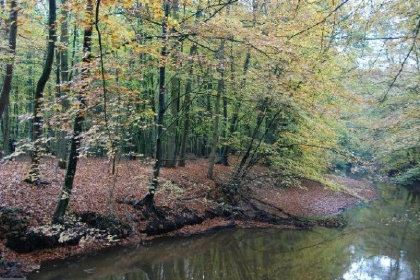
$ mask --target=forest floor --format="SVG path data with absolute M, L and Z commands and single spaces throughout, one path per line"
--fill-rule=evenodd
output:
M 112 238 L 83 238 L 77 245 L 35 250 L 29 253 L 18 253 L 6 246 L 6 233 L 0 234 L 1 240 L 0 246 L 1 258 L 5 261 L 19 262 L 22 271 L 27 272 L 38 269 L 42 260 L 61 258 L 86 253 L 109 246 L 136 244 L 149 241 L 157 237 L 198 234 L 214 229 L 233 226 L 238 227 L 296 227 L 300 225 L 290 220 L 307 222 L 312 217 L 328 217 L 356 204 L 374 199 L 378 195 L 373 187 L 361 181 L 356 181 L 345 177 L 333 176 L 328 177 L 344 187 L 341 191 L 332 191 L 314 181 L 303 181 L 300 187 L 283 188 L 276 186 L 276 181 L 268 176 L 268 167 L 256 166 L 245 179 L 242 187 L 244 199 L 232 208 L 225 204 L 221 198 L 220 186 L 227 182 L 233 170 L 234 161 L 230 167 L 215 165 L 214 180 L 206 179 L 207 163 L 206 159 L 198 159 L 187 162 L 186 168 L 163 168 L 155 198 L 156 205 L 166 217 L 164 222 L 153 225 L 145 212 L 135 208 L 127 202 L 140 200 L 146 194 L 152 173 L 151 164 L 125 160 L 118 163 L 115 176 L 110 175 L 110 163 L 103 159 L 80 159 L 68 213 L 83 213 L 90 212 L 99 213 L 103 216 L 112 216 L 131 227 L 129 236 L 116 240 Z M 20 208 L 27 214 L 30 228 L 40 227 L 50 224 L 62 186 L 64 171 L 57 168 L 56 159 L 43 159 L 40 168 L 41 180 L 50 183 L 41 187 L 33 186 L 23 182 L 30 165 L 28 160 L 23 159 L 0 164 L 0 209 Z M 191 219 L 182 225 L 173 222 L 181 217 Z M 305 225 L 315 225 L 312 221 Z M 329 226 L 325 222 L 318 225 Z M 173 227 L 167 227 L 169 221 Z

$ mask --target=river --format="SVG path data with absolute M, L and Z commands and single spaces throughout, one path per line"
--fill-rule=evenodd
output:
M 125 248 L 113 248 L 91 255 L 68 260 L 48 262 L 42 265 L 40 271 L 29 275 L 27 279 L 76 279 L 129 280 L 136 279 L 147 280 L 218 279 L 241 280 L 245 279 L 330 280 L 391 280 L 420 279 L 420 199 L 403 188 L 390 185 L 378 184 L 380 198 L 368 204 L 354 207 L 342 213 L 348 220 L 348 226 L 343 229 L 330 229 L 318 227 L 310 231 L 275 229 L 231 229 L 203 236 L 161 239 L 145 246 Z

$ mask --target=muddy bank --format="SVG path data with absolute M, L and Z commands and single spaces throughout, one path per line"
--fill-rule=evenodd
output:
M 232 207 L 223 202 L 220 192 L 220 187 L 231 175 L 231 167 L 216 166 L 214 181 L 205 178 L 207 162 L 199 159 L 187 164 L 186 168 L 163 169 L 159 189 L 156 195 L 156 205 L 160 211 L 161 217 L 149 215 L 132 207 L 127 201 L 136 201 L 146 194 L 151 172 L 150 165 L 132 161 L 121 162 L 116 176 L 110 177 L 107 172 L 109 165 L 106 161 L 95 159 L 83 159 L 80 164 L 70 205 L 69 213 L 87 213 L 83 219 L 73 221 L 78 227 L 70 225 L 55 231 L 55 235 L 47 241 L 42 238 L 44 245 L 39 247 L 35 246 L 28 252 L 13 250 L 8 245 L 8 229 L 4 229 L 0 246 L 3 262 L 19 262 L 22 271 L 27 272 L 38 269 L 42 260 L 62 258 L 84 253 L 119 244 L 124 245 L 147 242 L 161 236 L 169 236 L 201 234 L 231 227 L 277 227 L 306 229 L 316 226 L 339 227 L 346 225 L 339 217 L 323 217 L 331 214 L 335 214 L 352 205 L 376 198 L 376 192 L 370 185 L 343 177 L 330 177 L 346 187 L 347 192 L 337 192 L 326 189 L 319 183 L 303 180 L 301 188 L 278 188 L 267 176 L 263 176 L 267 170 L 261 167 L 249 175 L 243 187 L 245 196 L 238 204 Z M 0 205 L 2 209 L 16 208 L 25 213 L 21 218 L 25 230 L 18 229 L 25 234 L 19 233 L 17 237 L 27 239 L 28 232 L 39 232 L 48 227 L 61 186 L 64 172 L 56 168 L 55 160 L 44 160 L 41 166 L 42 180 L 51 183 L 40 188 L 23 183 L 24 176 L 29 168 L 29 163 L 25 161 L 1 164 Z M 110 224 L 94 224 L 98 217 L 105 221 L 114 221 Z M 67 230 L 78 228 L 69 234 Z M 115 232 L 122 232 L 121 236 L 116 236 Z M 18 238 L 15 244 L 22 244 Z

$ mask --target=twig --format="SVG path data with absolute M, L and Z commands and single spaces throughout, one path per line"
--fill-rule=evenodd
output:
M 298 32 L 290 36 L 289 39 L 291 39 L 304 33 L 310 30 L 323 23 L 337 11 L 349 1 L 350 0 L 346 0 L 341 3 L 334 9 L 324 18 L 320 21 L 316 23 L 315 24 L 310 26 L 305 29 Z
M 380 103 L 383 103 L 386 99 L 391 89 L 394 85 L 399 76 L 400 76 L 407 61 L 412 52 L 413 51 L 416 44 L 416 40 L 420 30 L 420 18 L 419 21 L 416 27 L 415 34 L 412 45 L 411 46 L 408 53 L 407 54 L 404 59 L 398 72 L 394 77 L 390 85 L 384 95 L 380 101 Z

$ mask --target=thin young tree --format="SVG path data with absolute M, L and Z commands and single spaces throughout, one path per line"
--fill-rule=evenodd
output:
M 234 133 L 235 133 L 239 116 L 241 104 L 240 100 L 237 99 L 239 98 L 235 98 L 235 103 L 230 121 L 228 129 L 229 129 L 229 136 L 227 137 L 234 137 Z M 243 78 L 240 83 L 240 87 L 238 87 L 242 90 L 245 88 L 246 84 L 246 75 L 249 67 L 250 57 L 250 52 L 247 52 L 246 54 L 244 63 L 243 68 Z M 222 150 L 221 159 L 221 163 L 226 166 L 229 165 L 228 160 L 228 156 L 230 152 L 231 148 L 231 144 L 225 144 Z
M 42 120 L 42 115 L 41 108 L 44 96 L 43 92 L 46 84 L 47 83 L 51 73 L 54 59 L 54 51 L 56 39 L 56 0 L 49 0 L 48 37 L 46 58 L 42 73 L 36 87 L 34 100 L 33 121 L 33 151 L 31 157 L 31 168 L 25 180 L 25 182 L 37 185 L 41 184 L 39 176 L 39 162 L 41 154 L 41 144 Z
M 88 0 L 86 10 L 86 14 L 88 22 L 85 27 L 84 31 L 83 48 L 84 57 L 82 61 L 83 67 L 81 72 L 82 86 L 77 95 L 79 106 L 74 121 L 73 130 L 73 134 L 71 138 L 70 149 L 64 182 L 64 183 L 53 218 L 53 223 L 62 223 L 69 204 L 71 193 L 72 192 L 74 179 L 76 172 L 78 160 L 80 154 L 81 138 L 82 129 L 85 118 L 86 102 L 85 98 L 88 85 L 87 79 L 89 74 L 89 69 L 88 67 L 91 61 L 91 50 L 92 46 L 91 41 L 94 21 L 93 14 L 93 7 L 92 0 Z
M 183 111 L 184 109 L 183 127 L 181 144 L 180 151 L 180 156 L 179 167 L 185 167 L 185 161 L 188 136 L 190 129 L 190 118 L 191 98 L 192 86 L 193 72 L 193 68 L 194 64 L 193 59 L 197 52 L 197 45 L 195 44 L 190 47 L 190 56 L 191 60 L 189 62 L 188 76 L 185 88 L 184 100 Z
M 169 167 L 172 168 L 176 167 L 178 151 L 179 149 L 179 141 L 178 124 L 180 97 L 181 85 L 180 70 L 182 67 L 182 63 L 176 66 L 174 75 L 171 79 L 170 96 L 170 111 L 172 118 L 171 122 L 167 128 L 167 153 L 165 163 L 165 167 Z M 178 22 L 179 18 L 179 4 L 177 0 L 172 2 L 172 15 Z M 174 53 L 182 53 L 183 46 L 181 42 L 179 47 L 177 42 L 175 47 L 178 51 Z
M 170 6 L 165 0 L 164 9 L 164 17 L 162 22 L 162 26 L 161 37 L 162 38 L 161 57 L 162 61 L 159 67 L 159 81 L 158 100 L 158 104 L 156 122 L 157 129 L 156 130 L 156 143 L 155 163 L 153 167 L 153 175 L 152 180 L 149 186 L 148 192 L 143 199 L 137 202 L 134 206 L 138 208 L 146 207 L 147 211 L 151 210 L 155 210 L 154 205 L 154 197 L 158 184 L 159 175 L 162 162 L 162 144 L 163 128 L 163 124 L 165 109 L 165 96 L 166 88 L 165 90 L 166 67 L 165 62 L 167 55 L 167 42 L 168 38 L 167 29 L 167 24 L 170 11 Z
M 59 50 L 57 56 L 57 62 L 59 70 L 57 74 L 57 80 L 58 96 L 61 101 L 62 111 L 64 112 L 68 109 L 69 105 L 66 96 L 69 89 L 69 70 L 68 53 L 69 35 L 68 30 L 69 6 L 68 0 L 62 0 L 61 3 L 60 45 Z M 66 131 L 59 131 L 57 142 L 57 156 L 59 159 L 58 167 L 62 169 L 66 169 L 67 144 L 66 135 Z
M 212 136 L 211 153 L 209 159 L 209 166 L 207 174 L 207 178 L 213 179 L 214 164 L 215 164 L 217 153 L 217 147 L 219 135 L 220 110 L 220 103 L 225 87 L 224 75 L 225 71 L 224 67 L 224 53 L 225 39 L 222 39 L 219 48 L 217 55 L 218 59 L 220 60 L 220 64 L 217 70 L 220 76 L 219 77 L 218 82 L 216 99 L 214 113 L 213 131 Z

